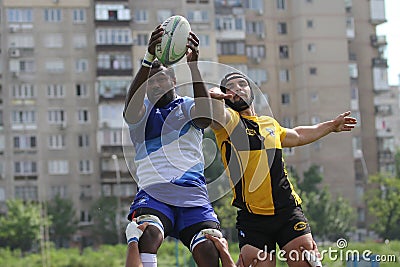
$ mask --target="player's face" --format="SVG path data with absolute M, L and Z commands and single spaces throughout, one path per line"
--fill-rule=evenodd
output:
M 249 101 L 251 97 L 251 89 L 246 79 L 242 78 L 237 78 L 231 80 L 227 82 L 225 86 L 226 90 L 226 94 L 232 95 L 233 96 L 231 100 L 230 101 L 234 103 L 236 102 L 243 101 L 249 103 Z
M 149 79 L 147 85 L 147 94 L 148 98 L 154 105 L 158 107 L 162 107 L 170 103 L 174 99 L 175 93 L 174 95 L 175 80 L 168 75 L 164 70 L 151 70 Z

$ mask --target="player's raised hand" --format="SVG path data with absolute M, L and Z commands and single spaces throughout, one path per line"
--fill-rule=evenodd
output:
M 209 93 L 211 98 L 219 100 L 226 99 L 230 99 L 234 96 L 232 95 L 223 93 L 219 87 L 214 87 L 210 89 L 209 88 Z
M 339 115 L 334 119 L 334 123 L 335 127 L 333 131 L 336 132 L 346 131 L 350 131 L 354 128 L 357 123 L 357 120 L 354 118 L 348 116 L 351 114 L 350 110 Z
M 156 45 L 161 42 L 164 31 L 164 29 L 160 26 L 162 25 L 158 25 L 155 29 L 151 34 L 151 36 L 149 40 L 148 48 L 148 52 L 152 54 L 152 55 L 156 55 L 155 54 Z
M 186 46 L 188 49 L 186 54 L 187 58 L 187 62 L 194 62 L 198 61 L 199 55 L 199 39 L 196 35 L 195 33 L 191 32 L 189 33 L 188 42 Z

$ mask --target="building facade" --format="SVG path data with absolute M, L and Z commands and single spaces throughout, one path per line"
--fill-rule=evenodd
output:
M 357 209 L 359 228 L 366 229 L 366 209 L 363 198 L 368 175 L 384 170 L 392 171 L 394 164 L 392 147 L 396 131 L 388 131 L 392 124 L 385 116 L 396 114 L 390 111 L 393 99 L 384 97 L 390 90 L 387 80 L 387 64 L 383 54 L 386 43 L 385 36 L 376 36 L 376 26 L 385 22 L 384 0 L 361 1 L 299 0 L 213 0 L 146 1 L 124 0 L 113 1 L 99 0 L 40 0 L 36 1 L 4 0 L 1 4 L 1 18 L 0 161 L 0 207 L 4 210 L 4 200 L 16 198 L 38 201 L 50 200 L 57 195 L 73 200 L 81 226 L 91 226 L 90 205 L 101 196 L 117 196 L 120 210 L 126 211 L 137 189 L 132 179 L 135 175 L 132 150 L 126 126 L 121 116 L 126 92 L 133 75 L 139 69 L 152 30 L 169 16 L 177 14 L 185 16 L 200 39 L 200 59 L 205 62 L 200 65 L 204 79 L 212 85 L 218 84 L 223 74 L 215 63 L 232 67 L 246 73 L 258 88 L 255 102 L 259 113 L 270 113 L 284 126 L 308 125 L 331 119 L 340 113 L 349 110 L 360 121 L 352 133 L 333 134 L 311 145 L 285 150 L 285 159 L 288 169 L 301 175 L 313 164 L 318 165 L 327 185 L 335 196 L 342 195 Z M 191 95 L 190 89 L 182 85 L 190 81 L 190 76 L 178 72 L 178 93 Z M 362 229 L 360 235 L 367 234 Z

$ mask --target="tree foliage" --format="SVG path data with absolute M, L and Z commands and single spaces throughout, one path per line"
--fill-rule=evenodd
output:
M 18 249 L 22 251 L 29 251 L 40 239 L 40 233 L 41 225 L 48 224 L 48 220 L 42 218 L 39 204 L 27 202 L 23 202 L 22 200 L 8 200 L 6 203 L 7 209 L 7 213 L 0 216 L 0 236 L 1 244 L 13 250 Z
M 58 196 L 52 200 L 48 202 L 47 207 L 48 213 L 52 221 L 52 224 L 50 228 L 50 240 L 55 243 L 56 247 L 61 247 L 66 246 L 73 235 L 78 229 L 78 220 L 76 217 L 74 206 L 72 201 L 68 199 L 63 199 Z
M 117 244 L 118 242 L 118 231 L 121 231 L 119 234 L 122 235 L 123 225 L 119 221 L 119 230 L 117 228 L 117 199 L 116 197 L 100 197 L 91 207 L 91 213 L 93 220 L 94 224 L 92 229 L 94 238 L 97 238 L 100 243 L 107 244 Z M 120 217 L 123 218 L 122 212 Z
M 328 187 L 324 187 L 323 189 L 319 189 L 319 185 L 323 180 L 323 178 L 319 171 L 317 166 L 311 166 L 304 174 L 304 178 L 302 182 L 298 182 L 298 187 L 300 190 L 303 201 L 302 206 L 307 217 L 314 236 L 321 238 L 319 239 L 334 241 L 341 237 L 347 237 L 348 233 L 353 230 L 354 216 L 354 211 L 349 202 L 340 196 L 335 199 L 333 199 Z
M 386 176 L 383 174 L 376 174 L 378 175 L 371 176 L 369 182 L 369 188 L 367 192 L 367 203 L 370 213 L 375 216 L 376 220 L 370 227 L 377 232 L 380 236 L 386 239 L 400 239 L 400 179 L 398 178 Z

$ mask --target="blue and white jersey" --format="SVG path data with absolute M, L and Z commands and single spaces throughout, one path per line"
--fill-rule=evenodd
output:
M 190 115 L 190 110 L 194 104 L 194 99 L 187 97 L 179 97 L 163 108 L 154 107 L 152 103 L 146 99 L 144 103 L 146 110 L 144 117 L 137 123 L 133 124 L 128 124 L 130 132 L 130 136 L 136 152 L 135 161 L 137 170 L 138 184 L 140 188 L 156 199 L 169 205 L 188 207 L 203 205 L 209 203 L 204 175 L 204 160 L 202 150 L 202 141 L 203 131 L 195 126 L 192 122 Z

